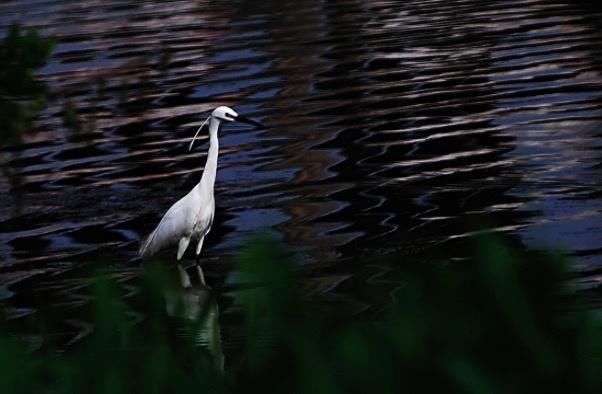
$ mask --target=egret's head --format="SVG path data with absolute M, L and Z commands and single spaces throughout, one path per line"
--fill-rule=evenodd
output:
M 194 136 L 189 147 L 189 151 L 192 147 L 194 142 L 203 126 L 208 123 L 211 119 L 215 119 L 219 121 L 236 122 L 240 122 L 250 124 L 260 128 L 264 127 L 262 124 L 255 121 L 246 117 L 242 116 L 238 114 L 232 109 L 226 106 L 220 106 L 215 109 L 212 113 L 210 117 L 205 120 L 201 125 Z
M 227 121 L 231 122 L 236 120 L 236 119 L 239 115 L 232 109 L 226 106 L 220 106 L 215 109 L 212 113 L 212 117 L 222 121 Z

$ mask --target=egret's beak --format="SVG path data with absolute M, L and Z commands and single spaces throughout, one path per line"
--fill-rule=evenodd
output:
M 244 116 L 240 115 L 239 115 L 234 118 L 234 121 L 248 124 L 253 125 L 259 128 L 264 128 L 266 127 L 262 124 L 258 122 Z

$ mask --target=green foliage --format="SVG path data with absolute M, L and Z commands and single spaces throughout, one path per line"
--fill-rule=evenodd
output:
M 254 241 L 238 258 L 240 288 L 237 292 L 244 320 L 245 344 L 242 353 L 231 359 L 223 372 L 215 341 L 219 341 L 215 299 L 208 292 L 194 293 L 197 298 L 177 297 L 191 290 L 179 288 L 166 271 L 156 268 L 144 273 L 137 297 L 126 297 L 116 282 L 103 275 L 91 281 L 90 317 L 95 331 L 77 348 L 61 354 L 52 349 L 28 353 L 16 338 L 0 335 L 0 392 L 5 393 L 173 393 L 191 390 L 200 392 L 325 393 L 379 392 L 516 393 L 548 392 L 597 393 L 602 391 L 602 325 L 567 288 L 567 272 L 560 258 L 548 255 L 519 254 L 488 238 L 478 239 L 474 261 L 470 263 L 429 267 L 404 266 L 399 287 L 386 311 L 375 316 L 336 314 L 319 302 L 304 298 L 301 282 L 285 249 L 267 240 Z M 203 304 L 193 319 L 184 304 L 192 299 Z M 183 337 L 174 334 L 183 329 L 189 334 Z M 181 300 L 180 305 L 166 306 L 174 300 Z M 165 310 L 175 311 L 168 319 Z
M 35 70 L 45 65 L 47 59 L 54 45 L 53 41 L 42 38 L 35 30 L 30 30 L 23 35 L 18 24 L 13 24 L 9 29 L 8 33 L 0 45 L 0 64 L 2 64 L 0 71 L 0 85 L 4 94 L 12 96 L 19 96 L 25 93 L 35 92 L 39 90 L 39 86 L 35 84 L 34 75 Z
M 483 393 L 506 392 L 600 392 L 602 380 L 597 373 L 602 365 L 602 326 L 567 293 L 565 265 L 558 257 L 544 255 L 519 255 L 486 237 L 477 242 L 478 253 L 473 262 L 458 266 L 440 266 L 433 270 L 407 267 L 393 304 L 385 315 L 375 319 L 356 318 L 333 322 L 333 317 L 299 301 L 293 281 L 287 278 L 270 287 L 274 293 L 261 287 L 244 299 L 247 305 L 263 304 L 264 308 L 246 308 L 247 322 L 262 321 L 272 343 L 258 361 L 254 349 L 262 339 L 254 324 L 250 324 L 246 366 L 260 365 L 260 371 L 243 368 L 244 387 L 263 392 L 390 392 L 468 392 Z M 247 264 L 260 261 L 263 268 L 254 268 L 278 273 L 283 267 L 273 262 L 268 247 L 263 247 L 264 254 L 250 254 Z M 280 303 L 285 302 L 302 307 L 287 308 Z M 265 380 L 274 383 L 269 387 L 260 387 Z
M 173 291 L 173 283 L 166 279 L 166 272 L 156 269 L 147 271 L 141 281 L 138 298 L 144 301 L 136 306 L 136 313 L 123 301 L 126 296 L 114 280 L 102 273 L 90 281 L 91 301 L 89 311 L 89 318 L 95 331 L 75 349 L 68 353 L 57 352 L 56 347 L 29 353 L 20 340 L 5 333 L 0 336 L 0 393 L 89 393 L 142 393 L 149 394 L 156 393 L 185 392 L 190 389 L 203 388 L 219 393 L 225 386 L 222 373 L 215 368 L 211 355 L 203 348 L 196 346 L 191 335 L 176 341 L 174 329 L 165 317 L 164 291 Z M 177 329 L 198 330 L 197 322 L 181 321 Z M 198 321 L 204 320 L 202 312 Z
M 9 144 L 18 142 L 22 133 L 28 129 L 39 110 L 44 106 L 45 94 L 44 86 L 35 80 L 35 72 L 41 67 L 45 65 L 54 45 L 53 40 L 43 38 L 32 29 L 23 34 L 18 24 L 12 24 L 3 41 L 0 42 L 0 129 L 2 133 L 3 143 Z

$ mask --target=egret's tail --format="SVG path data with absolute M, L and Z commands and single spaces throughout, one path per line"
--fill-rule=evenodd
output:
M 152 241 L 154 237 L 154 231 L 151 233 L 141 241 L 139 249 L 139 253 L 140 257 L 144 260 L 150 258 L 154 253 L 154 252 L 151 247 Z

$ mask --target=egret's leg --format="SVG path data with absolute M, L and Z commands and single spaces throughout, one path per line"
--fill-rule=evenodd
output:
M 192 286 L 189 275 L 188 274 L 181 264 L 177 264 L 177 267 L 180 279 L 180 282 L 183 288 L 191 288 Z
M 184 237 L 180 239 L 178 246 L 177 260 L 180 260 L 181 258 L 188 246 L 190 241 L 190 237 Z
M 202 247 L 204 239 L 204 237 L 201 237 L 197 245 L 196 250 L 197 259 L 198 259 L 198 255 L 200 254 Z
M 204 237 L 201 237 L 197 245 L 196 252 L 196 267 L 198 274 L 200 284 L 201 284 L 206 287 L 206 284 L 203 271 L 200 264 L 199 257 L 202 247 L 204 239 Z
M 199 263 L 196 264 L 196 268 L 198 275 L 199 279 L 199 283 L 204 286 L 206 286 L 206 283 L 203 271 Z

